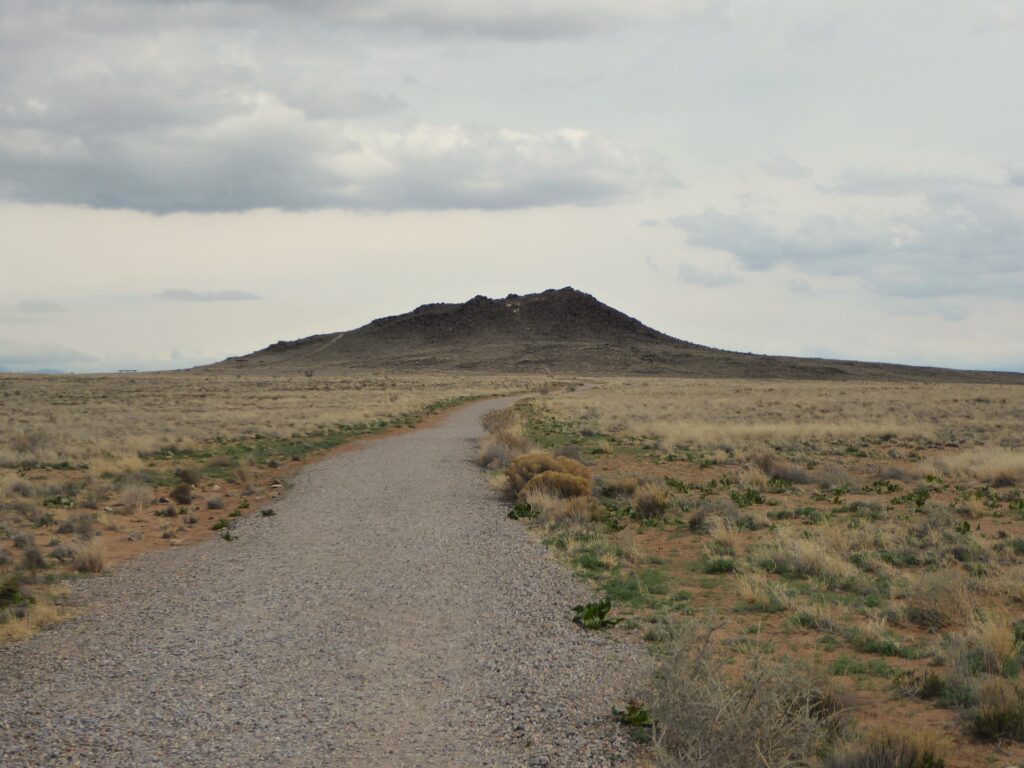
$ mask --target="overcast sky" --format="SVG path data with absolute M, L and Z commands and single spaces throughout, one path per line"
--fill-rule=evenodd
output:
M 345 329 L 425 303 L 573 285 L 671 335 L 704 344 L 746 351 L 1024 370 L 1024 0 L 509 0 L 219 0 L 0 0 L 0 370 L 86 370 L 181 367 L 250 351 L 278 340 Z

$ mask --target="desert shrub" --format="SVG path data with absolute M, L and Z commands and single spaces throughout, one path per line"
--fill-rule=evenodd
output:
M 587 478 L 561 471 L 549 470 L 535 475 L 523 486 L 518 495 L 521 500 L 532 491 L 544 491 L 560 498 L 566 498 L 590 496 L 592 488 L 591 481 Z
M 0 566 L 4 566 L 8 564 L 12 560 L 6 549 L 0 547 Z
M 811 484 L 814 478 L 807 470 L 788 460 L 767 454 L 760 454 L 754 458 L 752 463 L 772 479 L 795 484 Z
M 507 466 L 514 458 L 531 449 L 531 443 L 525 435 L 520 416 L 511 408 L 486 412 L 481 418 L 481 423 L 487 434 L 481 442 L 477 462 L 482 466 L 494 469 Z
M 825 542 L 797 535 L 787 530 L 781 530 L 761 547 L 757 553 L 758 564 L 765 570 L 785 576 L 798 577 L 816 576 L 835 586 L 840 586 L 855 578 L 858 574 L 856 567 L 845 560 Z
M 737 579 L 737 587 L 740 599 L 743 603 L 753 610 L 768 612 L 779 612 L 790 606 L 792 602 L 782 585 L 768 580 L 763 574 L 754 573 L 740 575 Z
M 73 534 L 82 539 L 90 539 L 95 535 L 96 519 L 96 514 L 91 512 L 81 511 L 77 511 L 58 525 L 58 533 L 69 534 Z
M 16 549 L 25 549 L 34 546 L 35 542 L 35 538 L 32 534 L 24 532 L 15 534 L 12 538 L 12 543 Z
M 974 603 L 969 592 L 967 580 L 958 570 L 946 570 L 926 574 L 912 587 L 908 596 L 905 614 L 908 620 L 926 629 L 940 629 L 970 620 L 974 614 Z
M 4 609 L 11 606 L 24 605 L 31 602 L 32 598 L 21 591 L 18 579 L 14 576 L 7 576 L 4 580 L 0 581 L 0 609 Z
M 507 408 L 491 410 L 483 414 L 480 419 L 481 425 L 486 432 L 491 433 L 512 431 L 521 425 L 518 415 L 512 406 Z
M 700 531 L 706 531 L 714 518 L 719 517 L 731 522 L 737 529 L 757 530 L 768 526 L 769 520 L 765 512 L 747 508 L 741 509 L 732 499 L 716 497 L 702 499 L 697 509 L 688 521 L 691 528 Z
M 981 673 L 985 673 L 1015 677 L 1020 671 L 1020 661 L 1021 645 L 1013 624 L 1007 616 L 989 616 L 973 619 L 963 632 L 947 634 L 944 638 L 943 657 L 947 665 L 955 670 L 964 678 Z
M 90 477 L 87 482 L 80 495 L 80 499 L 82 506 L 91 509 L 96 509 L 109 497 L 113 490 L 110 484 L 96 477 Z
M 137 512 L 152 500 L 152 490 L 147 486 L 139 484 L 131 484 L 126 486 L 121 493 L 121 503 L 130 511 Z
M 43 555 L 35 545 L 31 545 L 23 550 L 21 564 L 23 568 L 33 571 L 46 568 L 46 561 Z
M 669 497 L 667 489 L 663 483 L 645 482 L 637 487 L 631 497 L 631 504 L 637 518 L 646 520 L 663 517 L 669 505 Z
M 75 570 L 85 573 L 101 573 L 105 565 L 105 557 L 102 547 L 97 543 L 92 543 L 79 548 L 76 553 L 72 565 Z
M 192 502 L 193 495 L 192 490 L 192 485 L 183 481 L 177 485 L 170 491 L 169 496 L 176 502 L 180 504 L 188 504 Z
M 7 490 L 10 494 L 22 497 L 23 498 L 32 498 L 35 494 L 34 488 L 30 482 L 23 480 L 17 480 L 10 484 Z
M 556 457 L 551 454 L 539 452 L 532 452 L 518 456 L 510 462 L 505 471 L 511 492 L 517 495 L 533 477 L 544 472 L 552 471 L 574 475 L 589 481 L 591 476 L 590 471 L 580 463 L 566 457 Z
M 253 493 L 255 489 L 255 484 L 256 474 L 250 458 L 249 462 L 242 462 L 237 465 L 232 472 L 232 476 L 235 482 L 242 486 L 242 492 L 246 494 Z
M 72 560 L 75 555 L 75 551 L 65 546 L 57 546 L 50 551 L 50 556 L 62 563 Z
M 814 479 L 820 487 L 827 489 L 835 489 L 848 488 L 853 485 L 853 480 L 850 474 L 846 470 L 839 466 L 834 464 L 829 464 L 817 470 L 814 474 Z
M 1018 683 L 996 678 L 981 683 L 976 692 L 976 704 L 966 712 L 966 722 L 969 732 L 977 738 L 989 741 L 1003 740 L 1024 741 L 1024 688 Z
M 737 479 L 739 484 L 745 489 L 760 492 L 768 490 L 770 483 L 771 477 L 759 467 L 755 465 L 743 469 L 739 474 Z
M 597 492 L 602 495 L 613 497 L 620 497 L 631 496 L 641 483 L 638 478 L 599 478 L 595 481 L 597 488 Z
M 607 511 L 592 497 L 581 496 L 565 498 L 543 489 L 536 489 L 523 492 L 523 499 L 510 516 L 514 519 L 522 518 L 539 517 L 546 521 L 561 524 L 586 524 L 604 517 Z
M 174 470 L 174 474 L 182 483 L 186 483 L 193 486 L 199 485 L 202 477 L 201 469 L 194 467 L 181 467 Z
M 749 656 L 739 657 L 740 669 L 729 669 L 733 650 L 713 637 L 713 631 L 693 621 L 682 624 L 674 648 L 655 673 L 650 694 L 650 711 L 655 723 L 655 742 L 668 764 L 690 768 L 719 768 L 723 766 L 800 765 L 811 759 L 841 727 L 844 707 L 825 681 L 790 656 L 778 660 L 756 647 Z
M 578 445 L 572 444 L 565 444 L 554 449 L 553 454 L 558 457 L 564 457 L 572 459 L 572 460 L 582 462 L 583 454 Z
M 495 469 L 507 466 L 514 458 L 530 448 L 530 443 L 525 436 L 515 436 L 504 433 L 486 435 L 481 442 L 477 458 L 477 463 L 488 468 Z
M 706 522 L 705 530 L 711 541 L 707 548 L 711 555 L 734 555 L 739 551 L 742 538 L 742 534 L 735 524 L 725 518 L 717 517 L 710 517 Z
M 921 731 L 880 730 L 871 732 L 854 742 L 842 746 L 832 753 L 825 762 L 825 768 L 945 768 L 944 747 L 937 736 Z
M 225 504 L 223 498 L 220 496 L 211 496 L 207 501 L 206 505 L 207 509 L 214 510 L 219 510 L 224 508 Z

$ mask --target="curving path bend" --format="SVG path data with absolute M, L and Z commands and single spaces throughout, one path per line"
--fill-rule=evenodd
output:
M 513 521 L 471 461 L 481 413 L 509 402 L 494 400 L 463 407 L 433 427 L 367 443 L 359 450 L 337 454 L 302 471 L 286 496 L 273 502 L 278 515 L 240 520 L 232 543 L 221 540 L 145 555 L 107 575 L 78 584 L 74 596 L 91 610 L 22 643 L 0 649 L 0 765 L 9 768 L 52 766 L 210 767 L 293 766 L 596 766 L 620 764 L 629 752 L 628 739 L 611 720 L 610 711 L 642 667 L 641 651 L 571 625 L 569 608 L 593 595 Z

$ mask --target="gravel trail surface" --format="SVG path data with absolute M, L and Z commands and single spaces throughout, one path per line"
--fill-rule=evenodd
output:
M 285 497 L 274 501 L 275 516 L 240 519 L 230 542 L 216 538 L 202 544 L 145 555 L 111 573 L 74 586 L 75 599 L 90 607 L 83 615 L 0 651 L 0 767 L 99 766 L 596 766 L 619 764 L 629 752 L 628 737 L 611 721 L 610 707 L 628 693 L 643 665 L 642 650 L 572 626 L 571 606 L 594 596 L 512 520 L 470 460 L 482 412 L 508 403 L 494 400 L 461 408 L 434 427 L 366 443 L 360 450 L 335 455 L 302 471 Z

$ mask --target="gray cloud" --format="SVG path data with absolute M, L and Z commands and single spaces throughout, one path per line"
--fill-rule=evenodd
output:
M 178 301 L 195 302 L 251 301 L 262 299 L 260 295 L 254 293 L 238 290 L 221 290 L 199 291 L 181 288 L 169 288 L 155 294 L 154 298 Z
M 763 172 L 769 175 L 791 179 L 808 178 L 814 173 L 810 168 L 787 156 L 777 156 L 771 159 L 761 162 L 758 166 Z
M 50 300 L 34 299 L 26 299 L 18 302 L 14 305 L 14 311 L 37 314 L 45 314 L 59 312 L 63 311 L 63 307 L 58 303 Z
M 781 264 L 790 264 L 810 273 L 855 276 L 876 293 L 913 297 L 972 295 L 1017 296 L 1024 287 L 1024 219 L 1017 193 L 1008 187 L 956 177 L 847 174 L 828 189 L 836 193 L 884 196 L 912 195 L 919 200 L 914 213 L 810 215 L 792 221 L 768 214 L 752 212 L 728 213 L 710 210 L 698 215 L 675 217 L 671 223 L 685 231 L 689 244 L 730 253 L 747 269 L 766 270 Z
M 636 0 L 627 4 L 614 0 L 520 0 L 508 3 L 484 3 L 477 0 L 276 0 L 229 0 L 228 5 L 269 8 L 283 14 L 305 14 L 324 22 L 380 29 L 407 29 L 430 35 L 467 35 L 513 39 L 542 39 L 590 34 L 612 27 L 630 23 L 718 19 L 726 14 L 728 0 Z M 172 4 L 211 5 L 200 0 L 164 0 Z
M 139 3 L 132 0 L 101 0 L 87 5 L 0 0 L 0 12 L 14 21 L 0 27 L 0 101 L 0 199 L 140 210 L 153 213 L 338 208 L 357 210 L 501 209 L 566 204 L 603 204 L 674 182 L 658 157 L 583 130 L 514 131 L 462 123 L 416 120 L 402 97 L 366 88 L 359 66 L 373 45 L 344 24 L 334 31 L 295 29 L 324 47 L 321 51 L 279 50 L 286 33 L 262 41 L 260 32 L 280 14 L 291 25 L 304 13 L 387 26 L 420 17 L 457 27 L 477 21 L 515 27 L 520 16 L 542 22 L 553 12 L 584 21 L 590 6 L 580 0 L 524 4 L 515 11 L 468 2 L 429 3 L 407 1 L 324 3 L 192 2 Z M 670 13 L 673 4 L 659 0 L 638 5 L 638 13 Z M 619 14 L 611 0 L 596 5 L 593 18 Z
M 703 270 L 686 265 L 680 265 L 677 272 L 677 280 L 684 282 L 692 283 L 711 288 L 733 285 L 742 282 L 742 278 L 734 273 L 724 272 L 715 272 Z

